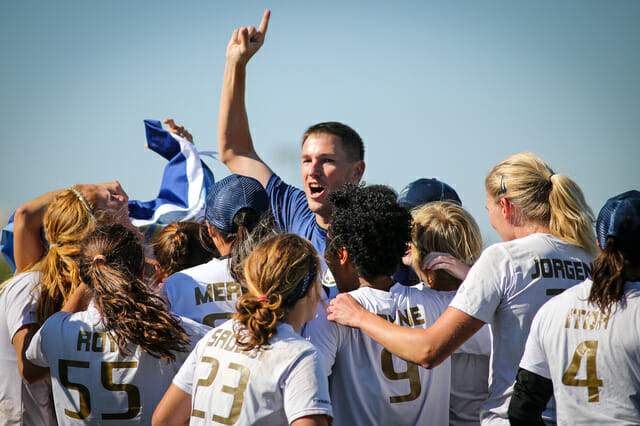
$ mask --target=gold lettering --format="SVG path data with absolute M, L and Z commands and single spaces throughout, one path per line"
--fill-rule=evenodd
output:
M 81 351 L 83 344 L 85 347 L 84 351 L 90 351 L 91 332 L 82 330 L 79 330 L 78 338 L 77 343 L 77 351 Z
M 600 316 L 596 329 L 600 330 L 601 329 L 607 329 L 608 325 L 609 317 L 609 315 L 600 315 Z
M 225 285 L 224 281 L 219 283 L 215 283 L 213 284 L 213 288 L 214 300 L 217 301 L 222 301 L 226 300 L 225 293 Z
M 410 326 L 412 325 L 410 316 L 407 310 L 398 310 L 397 313 L 398 325 L 401 325 L 406 324 Z
M 226 283 L 227 296 L 227 300 L 233 300 L 232 296 L 236 294 L 236 299 L 241 296 L 241 287 L 238 283 L 234 282 L 228 282 L 230 283 Z
M 423 318 L 419 308 L 417 306 L 415 307 L 410 307 L 409 309 L 411 313 L 411 315 L 412 321 L 414 326 L 424 324 L 425 322 L 424 318 Z

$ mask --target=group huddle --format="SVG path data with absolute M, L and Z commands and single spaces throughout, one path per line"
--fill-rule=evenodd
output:
M 611 197 L 595 219 L 578 185 L 529 152 L 512 155 L 494 166 L 485 178 L 486 204 L 490 222 L 504 241 L 484 248 L 477 224 L 451 186 L 434 178 L 414 180 L 399 195 L 387 186 L 359 184 L 365 168 L 363 140 L 352 128 L 336 121 L 312 125 L 302 137 L 302 190 L 285 183 L 259 158 L 253 145 L 244 98 L 247 62 L 263 45 L 271 12 L 266 11 L 260 26 L 235 30 L 227 48 L 218 130 L 219 156 L 233 174 L 208 186 L 203 220 L 170 223 L 148 244 L 129 218 L 128 196 L 118 183 L 85 184 L 45 194 L 21 206 L 15 213 L 13 228 L 14 277 L 0 286 L 0 424 L 215 424 L 458 425 L 487 424 L 640 424 L 640 332 L 636 322 L 640 314 L 640 191 L 633 190 Z M 192 135 L 171 121 L 169 131 L 188 140 Z

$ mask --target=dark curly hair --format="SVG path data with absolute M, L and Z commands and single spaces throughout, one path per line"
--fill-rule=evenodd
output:
M 328 196 L 334 207 L 327 235 L 327 250 L 336 250 L 341 247 L 345 248 L 353 265 L 360 277 L 370 281 L 378 277 L 393 274 L 406 250 L 410 235 L 412 217 L 408 211 L 397 203 L 397 195 L 391 188 L 381 185 L 375 185 L 364 187 L 347 183 L 342 190 L 331 192 Z

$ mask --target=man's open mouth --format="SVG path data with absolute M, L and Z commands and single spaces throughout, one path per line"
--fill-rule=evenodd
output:
M 316 183 L 310 183 L 309 186 L 310 193 L 312 196 L 321 194 L 324 190 L 325 188 L 322 186 Z

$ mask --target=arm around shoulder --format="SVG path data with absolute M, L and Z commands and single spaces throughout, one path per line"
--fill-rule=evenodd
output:
M 392 353 L 406 360 L 419 364 L 425 368 L 434 368 L 444 361 L 460 346 L 482 327 L 484 323 L 455 308 L 449 307 L 433 325 L 427 329 L 417 329 L 396 325 L 374 314 L 367 311 L 354 300 L 350 295 L 341 294 L 331 301 L 328 319 L 349 326 L 358 328 Z

